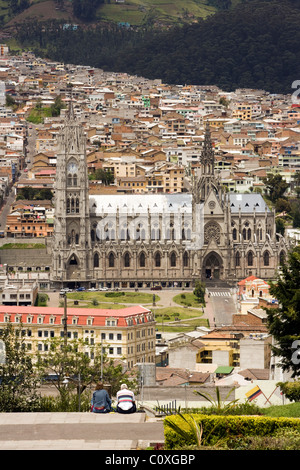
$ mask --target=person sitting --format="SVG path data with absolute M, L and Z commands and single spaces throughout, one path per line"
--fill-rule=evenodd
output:
M 122 384 L 120 389 L 117 393 L 117 405 L 116 410 L 118 413 L 122 413 L 127 414 L 136 412 L 136 410 L 135 397 L 133 392 L 129 390 L 126 384 Z
M 95 413 L 108 413 L 112 411 L 111 404 L 112 403 L 107 391 L 103 388 L 103 384 L 104 383 L 101 382 L 97 383 L 95 391 L 93 393 L 91 403 L 91 411 Z

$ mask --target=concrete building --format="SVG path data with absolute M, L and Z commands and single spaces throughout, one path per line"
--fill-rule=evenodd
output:
M 106 349 L 108 358 L 124 360 L 128 369 L 132 369 L 137 363 L 155 363 L 155 324 L 152 313 L 149 309 L 139 306 L 135 306 L 122 309 L 111 309 L 67 308 L 67 339 L 83 339 L 86 345 L 85 350 L 92 360 L 94 346 L 101 346 Z M 34 355 L 38 352 L 47 352 L 49 338 L 64 337 L 64 308 L 17 306 L 0 306 L 0 331 L 9 321 L 15 328 L 21 324 L 24 332 L 23 336 L 28 350 Z

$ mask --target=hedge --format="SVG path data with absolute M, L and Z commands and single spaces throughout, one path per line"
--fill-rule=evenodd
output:
M 203 433 L 202 440 L 202 445 L 215 445 L 220 440 L 228 439 L 234 437 L 243 437 L 251 435 L 256 436 L 270 436 L 280 429 L 285 428 L 297 429 L 300 433 L 300 419 L 296 418 L 273 418 L 262 416 L 226 416 L 214 415 L 192 414 L 197 424 L 202 424 Z M 189 427 L 179 415 L 168 416 L 164 421 L 165 448 L 170 450 L 182 447 L 197 444 Z M 185 439 L 170 428 L 167 423 L 167 420 L 171 420 L 175 424 L 188 432 L 189 438 Z M 183 415 L 186 417 L 189 415 Z

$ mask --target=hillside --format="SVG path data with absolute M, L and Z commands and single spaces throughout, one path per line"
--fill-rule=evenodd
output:
M 80 27 L 77 31 L 65 30 L 60 22 L 53 22 L 41 25 L 31 22 L 18 28 L 17 37 L 21 45 L 32 49 L 39 55 L 55 60 L 69 63 L 87 65 L 111 71 L 125 72 L 153 79 L 158 77 L 167 83 L 180 84 L 217 85 L 224 90 L 229 91 L 239 88 L 259 88 L 274 93 L 293 93 L 292 84 L 300 75 L 300 32 L 299 28 L 300 18 L 299 0 L 290 1 L 271 0 L 246 2 L 231 10 L 219 12 L 194 24 L 173 27 L 168 30 L 154 29 L 146 29 L 134 30 L 125 28 L 100 26 L 86 30 Z
M 12 26 L 16 23 L 19 24 L 29 19 L 34 19 L 35 21 L 58 20 L 62 19 L 69 22 L 79 22 L 79 24 L 105 22 L 117 24 L 118 23 L 128 23 L 133 26 L 137 27 L 147 25 L 163 25 L 167 26 L 177 24 L 191 23 L 195 21 L 199 18 L 205 18 L 218 10 L 231 5 L 231 0 L 120 0 L 116 1 L 108 0 L 0 0 L 0 21 L 2 25 Z

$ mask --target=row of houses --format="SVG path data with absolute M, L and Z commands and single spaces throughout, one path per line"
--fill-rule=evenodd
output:
M 105 72 L 99 69 L 92 70 L 88 67 L 66 65 L 39 59 L 29 52 L 19 57 L 7 57 L 3 76 L 11 94 L 19 106 L 17 113 L 19 122 L 24 123 L 37 104 L 46 107 L 54 103 L 58 95 L 66 105 L 72 93 L 75 112 L 84 126 L 87 142 L 89 171 L 92 177 L 99 168 L 113 173 L 114 183 L 108 190 L 104 185 L 91 184 L 95 191 L 136 192 L 182 192 L 189 185 L 184 176 L 190 177 L 197 166 L 203 142 L 203 123 L 209 121 L 215 149 L 215 166 L 229 191 L 249 191 L 263 188 L 263 179 L 268 172 L 280 172 L 288 182 L 294 183 L 294 176 L 299 166 L 299 109 L 289 96 L 273 95 L 261 90 L 237 90 L 231 93 L 227 93 L 214 86 L 175 86 L 164 84 L 159 80 L 148 80 L 142 77 L 133 77 L 123 74 Z M 36 152 L 29 177 L 34 183 L 36 178 L 53 179 L 56 165 L 56 138 L 66 110 L 62 109 L 60 118 L 47 117 L 37 131 Z M 289 189 L 293 193 L 293 183 Z

